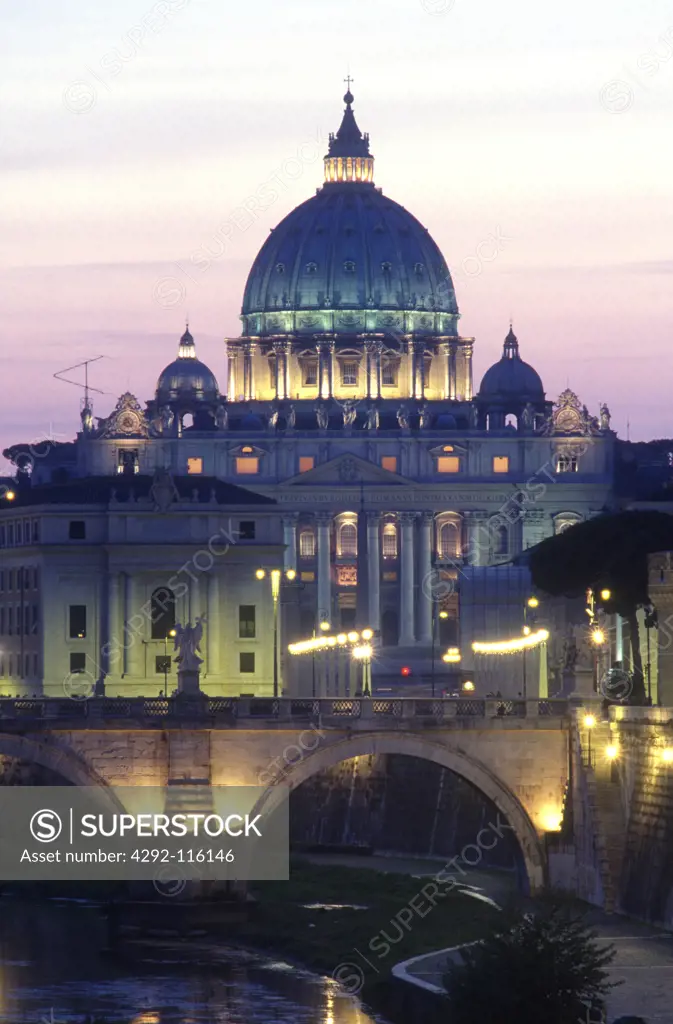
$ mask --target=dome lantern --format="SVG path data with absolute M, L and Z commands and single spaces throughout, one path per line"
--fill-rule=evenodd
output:
M 374 158 L 369 151 L 369 135 L 361 132 L 356 122 L 352 109 L 354 98 L 350 90 L 350 76 L 347 80 L 348 90 L 344 96 L 345 108 L 341 124 L 336 134 L 330 132 L 329 139 L 328 152 L 324 159 L 325 184 L 350 182 L 373 183 Z

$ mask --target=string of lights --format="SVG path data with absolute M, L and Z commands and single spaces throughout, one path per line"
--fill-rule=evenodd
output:
M 549 631 L 545 629 L 540 629 L 526 635 L 502 641 L 487 642 L 473 641 L 472 648 L 475 653 L 504 655 L 514 653 L 533 648 L 545 643 L 549 637 Z

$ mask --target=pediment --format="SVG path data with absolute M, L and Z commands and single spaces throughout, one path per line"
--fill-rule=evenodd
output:
M 378 484 L 407 484 L 411 486 L 412 482 L 400 475 L 389 471 L 352 453 L 346 452 L 333 459 L 306 472 L 297 475 L 285 481 L 286 485 L 294 486 L 333 485 L 357 483 Z

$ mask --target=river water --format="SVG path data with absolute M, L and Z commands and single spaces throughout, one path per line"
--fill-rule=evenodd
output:
M 341 993 L 330 979 L 319 977 L 274 960 L 200 939 L 183 947 L 163 941 L 136 946 L 131 958 L 124 960 L 105 954 L 106 931 L 97 906 L 86 903 L 53 901 L 31 902 L 7 898 L 0 899 L 0 1023 L 8 1024 L 207 1024 L 375 1024 L 376 1018 L 365 1013 L 354 1000 Z

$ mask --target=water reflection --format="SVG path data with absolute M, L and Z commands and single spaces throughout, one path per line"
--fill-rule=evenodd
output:
M 104 955 L 105 925 L 96 906 L 66 905 L 50 902 L 40 904 L 1 899 L 0 904 L 0 1023 L 5 1024 L 82 1024 L 90 1017 L 92 1024 L 324 1024 L 371 1024 L 375 1021 L 328 979 L 316 977 L 289 965 L 203 940 L 188 946 L 159 942 L 135 947 L 131 958 L 124 961 Z

